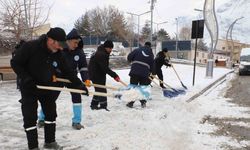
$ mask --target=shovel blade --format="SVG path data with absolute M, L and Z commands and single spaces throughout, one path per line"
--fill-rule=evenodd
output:
M 177 89 L 177 92 L 180 94 L 186 94 L 186 91 L 181 89 Z
M 163 91 L 163 95 L 166 97 L 172 98 L 177 96 L 179 94 L 173 91 L 164 89 Z

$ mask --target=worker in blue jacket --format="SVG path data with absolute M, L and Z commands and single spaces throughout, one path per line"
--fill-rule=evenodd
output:
M 130 86 L 136 88 L 137 88 L 143 93 L 144 99 L 140 100 L 142 109 L 143 108 L 146 107 L 146 103 L 150 96 L 150 86 L 151 81 L 149 78 L 150 75 L 153 70 L 153 66 L 154 56 L 151 48 L 151 44 L 150 42 L 146 42 L 143 47 L 141 47 L 132 51 L 128 56 L 127 59 L 131 64 L 131 69 L 129 74 L 130 78 Z M 127 103 L 127 107 L 128 107 L 132 108 L 135 101 L 130 101 L 132 102 Z
M 87 63 L 85 55 L 83 51 L 83 41 L 78 32 L 76 29 L 72 29 L 67 35 L 66 37 L 67 41 L 66 41 L 68 48 L 64 49 L 64 51 L 65 57 L 69 65 L 73 70 L 76 76 L 79 72 L 80 73 L 82 80 L 85 84 L 85 85 L 90 86 L 90 81 L 88 77 L 88 74 Z M 85 127 L 81 124 L 82 116 L 82 103 L 81 95 L 77 93 L 74 93 L 70 92 L 73 104 L 73 112 L 72 125 L 73 129 L 79 130 Z M 39 118 L 39 126 L 41 127 L 43 126 L 44 116 L 42 111 L 40 111 Z M 70 83 L 65 84 L 69 88 L 73 88 L 74 86 Z

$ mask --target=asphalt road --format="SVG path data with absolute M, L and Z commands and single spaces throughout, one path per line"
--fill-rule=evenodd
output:
M 228 117 L 226 118 L 211 118 L 208 120 L 210 124 L 214 124 L 214 125 L 218 126 L 219 130 L 216 131 L 215 135 L 219 135 L 228 136 L 238 141 L 239 142 L 246 141 L 250 141 L 250 127 L 242 126 L 229 123 L 227 122 L 235 122 L 235 123 L 239 122 L 243 122 L 247 124 L 250 124 L 250 118 L 245 118 L 241 117 L 237 118 L 233 117 Z M 235 79 L 231 81 L 232 86 L 228 89 L 225 96 L 226 98 L 230 98 L 231 100 L 230 102 L 240 106 L 242 107 L 246 107 L 250 108 L 250 76 L 237 76 Z M 250 144 L 246 147 L 238 148 L 238 149 L 227 145 L 223 148 L 227 149 L 232 150 L 250 150 Z M 250 111 L 246 113 L 250 113 Z

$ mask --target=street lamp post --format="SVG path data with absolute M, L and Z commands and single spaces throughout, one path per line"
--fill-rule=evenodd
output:
M 194 11 L 201 12 L 201 14 L 199 14 L 199 18 L 201 18 L 200 15 L 201 15 L 203 11 L 204 10 L 195 8 Z
M 156 27 L 157 30 L 156 33 L 159 31 L 158 28 L 159 25 L 168 23 L 168 21 L 163 21 L 165 22 L 159 22 L 161 23 L 152 22 L 157 25 L 157 29 Z
M 227 48 L 229 48 L 229 44 L 228 37 L 230 33 L 230 38 L 232 45 L 230 51 L 230 62 L 229 60 L 230 64 L 229 67 L 232 68 L 233 61 L 234 43 L 232 37 L 232 32 L 233 28 L 237 21 L 244 18 L 245 17 L 242 17 L 235 19 L 235 21 L 230 25 L 228 31 L 227 29 L 226 38 L 227 44 Z
M 211 49 L 209 53 L 208 61 L 207 62 L 206 73 L 206 77 L 213 77 L 213 57 L 214 51 L 216 48 L 217 43 L 218 39 L 219 31 L 218 23 L 216 15 L 215 6 L 215 0 L 205 0 L 203 11 L 203 14 L 205 22 L 206 27 L 210 35 L 211 41 Z
M 137 45 L 139 48 L 139 44 L 140 32 L 140 16 L 141 16 L 150 12 L 152 11 L 148 11 L 140 14 L 137 14 L 129 12 L 126 12 L 132 16 L 133 16 L 133 15 L 138 17 L 138 32 L 137 41 L 138 41 Z

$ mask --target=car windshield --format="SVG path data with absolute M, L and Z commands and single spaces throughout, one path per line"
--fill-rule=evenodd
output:
M 243 61 L 250 62 L 250 55 L 244 55 L 246 56 L 241 56 L 240 59 L 240 61 Z

